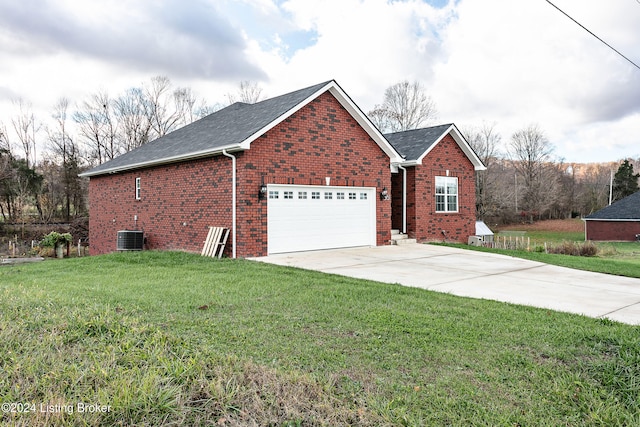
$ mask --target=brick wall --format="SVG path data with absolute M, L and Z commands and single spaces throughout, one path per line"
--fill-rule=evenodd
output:
M 586 240 L 603 241 L 632 241 L 636 240 L 636 235 L 640 233 L 640 221 L 595 221 L 591 220 L 586 222 Z
M 384 188 L 391 189 L 391 176 L 388 157 L 328 91 L 253 142 L 249 151 L 235 153 L 237 160 L 237 256 L 243 257 L 267 255 L 267 201 L 258 199 L 259 185 L 274 183 L 282 184 L 323 185 L 326 177 L 331 177 L 331 185 L 360 186 L 376 187 L 378 192 Z M 231 228 L 231 159 L 221 156 L 211 158 L 145 169 L 139 171 L 90 178 L 90 197 L 91 210 L 90 229 L 91 253 L 97 254 L 115 251 L 117 230 L 140 229 L 145 231 L 149 249 L 178 249 L 190 251 L 200 251 L 210 225 Z M 390 238 L 391 218 L 391 202 L 377 199 L 377 245 L 388 244 Z M 141 177 L 142 200 L 135 200 L 135 177 Z M 231 254 L 231 237 L 226 252 Z M 134 215 L 138 215 L 138 222 L 133 222 Z
M 267 254 L 267 200 L 258 200 L 258 191 L 261 184 L 325 185 L 325 177 L 331 177 L 331 185 L 376 187 L 378 193 L 385 187 L 389 190 L 391 186 L 391 176 L 388 157 L 329 92 L 322 95 L 251 144 L 251 149 L 238 155 L 239 199 L 245 201 L 239 206 L 238 219 L 238 233 L 244 237 L 238 240 L 238 252 L 245 254 Z M 391 202 L 377 199 L 377 245 L 388 244 L 390 239 L 391 219 Z
M 90 247 L 92 255 L 116 251 L 117 230 L 143 230 L 147 239 L 146 249 L 177 249 L 191 251 L 201 251 L 210 225 L 231 227 L 231 161 L 223 156 L 201 160 L 145 169 L 137 171 L 91 178 L 89 187 L 90 219 Z M 141 178 L 141 200 L 135 200 L 135 177 Z
M 448 135 L 436 145 L 423 160 L 423 164 L 407 168 L 407 224 L 409 237 L 418 239 L 418 241 L 438 241 L 445 240 L 450 241 L 467 242 L 468 236 L 475 234 L 476 207 L 475 202 L 475 171 L 473 165 L 451 136 Z M 447 169 L 450 177 L 458 177 L 458 200 L 459 208 L 457 213 L 444 213 L 436 212 L 435 199 L 435 176 L 447 176 Z M 393 220 L 394 228 L 401 229 L 401 216 L 402 202 L 401 198 L 402 184 L 402 171 L 394 176 L 393 197 L 394 215 Z

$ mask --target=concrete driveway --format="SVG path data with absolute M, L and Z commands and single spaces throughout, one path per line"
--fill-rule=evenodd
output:
M 564 268 L 506 256 L 431 245 L 416 244 L 396 246 L 366 247 L 280 254 L 253 259 L 258 261 L 389 283 L 394 283 L 462 296 L 500 301 L 580 314 L 597 318 L 604 318 L 635 325 L 640 324 L 640 279 L 627 278 Z

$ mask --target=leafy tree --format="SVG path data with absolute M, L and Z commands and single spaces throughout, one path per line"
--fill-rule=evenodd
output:
M 627 160 L 623 160 L 614 176 L 612 192 L 613 194 L 613 201 L 622 199 L 638 191 L 639 190 L 638 181 L 640 177 L 640 173 L 634 174 L 633 165 Z
M 43 177 L 34 168 L 30 167 L 25 159 L 19 159 L 15 158 L 6 150 L 0 150 L 0 162 L 3 172 L 0 181 L 0 209 L 5 221 L 17 221 L 21 219 L 25 222 L 25 207 L 34 206 L 38 209 L 39 214 L 42 215 L 41 208 L 37 199 L 42 187 Z

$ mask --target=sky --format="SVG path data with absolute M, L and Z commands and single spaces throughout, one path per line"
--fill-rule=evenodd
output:
M 89 0 L 0 0 L 0 121 L 11 132 L 11 119 L 16 113 L 15 99 L 27 101 L 44 127 L 51 123 L 52 108 L 62 96 L 71 100 L 72 108 L 100 90 L 115 96 L 149 81 L 153 76 L 166 75 L 177 86 L 187 86 L 210 104 L 226 102 L 225 95 L 237 90 L 240 81 L 255 81 L 269 98 L 334 78 L 365 113 L 382 102 L 385 88 L 404 80 L 419 81 L 438 107 L 438 119 L 431 124 L 454 123 L 461 129 L 490 125 L 503 137 L 500 148 L 504 152 L 513 132 L 536 124 L 553 144 L 555 157 L 566 162 L 601 162 L 640 157 L 640 70 L 554 8 L 547 0 Z M 635 63 L 640 65 L 640 0 L 553 0 L 557 6 Z

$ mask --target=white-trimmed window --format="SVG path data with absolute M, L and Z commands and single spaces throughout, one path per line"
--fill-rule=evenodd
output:
M 356 198 L 356 193 L 349 192 L 348 194 L 349 196 L 349 200 L 355 200 Z
M 336 194 L 336 198 L 340 200 L 344 200 L 345 198 L 345 193 L 343 192 L 337 192 Z
M 458 212 L 458 177 L 447 177 L 437 176 L 435 178 L 436 192 L 435 190 L 436 198 L 436 212 Z
M 314 190 L 311 194 L 312 196 L 311 198 L 315 200 L 321 199 L 320 198 L 320 192 L 316 192 Z
M 269 199 L 279 199 L 279 191 L 274 190 L 270 190 L 269 193 Z
M 360 200 L 367 200 L 367 193 L 360 193 Z
M 136 177 L 135 182 L 135 198 L 136 200 L 140 200 L 141 198 L 141 179 L 140 177 Z
M 305 191 L 299 191 L 298 194 L 298 199 L 307 199 L 307 192 Z
M 293 191 L 284 191 L 283 194 L 284 199 L 293 199 Z
M 325 192 L 324 195 L 325 200 L 329 200 L 333 199 L 333 193 L 331 192 Z

